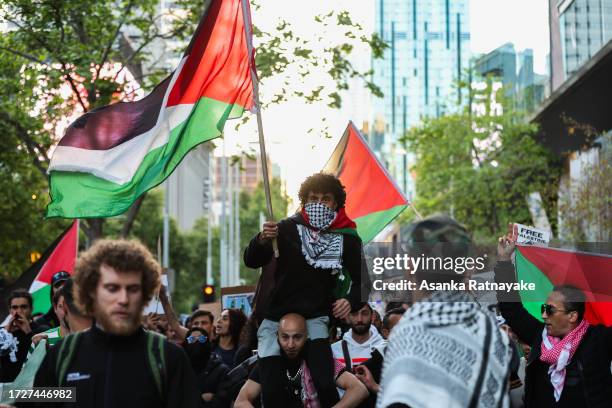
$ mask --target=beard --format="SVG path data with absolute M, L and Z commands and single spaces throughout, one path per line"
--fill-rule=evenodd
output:
M 352 329 L 353 332 L 358 335 L 363 335 L 369 332 L 370 331 L 371 323 L 367 323 L 369 324 L 361 324 L 353 326 Z
M 140 326 L 141 320 L 140 314 L 142 313 L 142 308 L 139 308 L 137 312 L 123 319 L 101 310 L 95 310 L 94 317 L 105 331 L 113 335 L 126 336 L 133 334 L 138 328 Z
M 281 345 L 277 340 L 280 350 L 280 354 L 281 356 L 285 361 L 288 367 L 295 367 L 299 366 L 304 359 L 305 357 L 305 346 L 300 350 L 299 350 L 297 354 L 293 355 L 290 357 L 283 349 Z

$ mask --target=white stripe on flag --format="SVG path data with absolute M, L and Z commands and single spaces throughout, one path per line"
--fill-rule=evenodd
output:
M 44 287 L 48 285 L 47 283 L 41 281 L 34 279 L 36 280 L 33 280 L 29 289 L 29 293 L 33 293 Z
M 54 152 L 48 171 L 72 171 L 90 173 L 100 178 L 119 184 L 127 183 L 132 179 L 147 153 L 166 144 L 169 138 L 170 131 L 187 119 L 195 104 L 178 105 L 166 109 L 167 100 L 188 56 L 181 61 L 173 76 L 163 99 L 161 111 L 153 128 L 146 132 L 137 136 L 126 142 L 107 150 L 94 150 L 58 145 Z

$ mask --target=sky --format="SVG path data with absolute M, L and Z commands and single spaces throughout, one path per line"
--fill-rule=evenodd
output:
M 336 110 L 328 108 L 325 103 L 305 104 L 299 100 L 290 98 L 287 102 L 266 108 L 262 113 L 267 149 L 272 161 L 281 168 L 281 176 L 285 183 L 286 190 L 295 205 L 299 185 L 307 176 L 320 170 L 326 162 L 343 132 L 349 120 L 356 120 L 350 101 L 345 101 L 344 109 Z M 476 54 L 489 52 L 507 42 L 514 42 L 516 51 L 530 48 L 534 50 L 535 72 L 545 73 L 548 48 L 548 0 L 470 0 L 471 50 Z M 314 17 L 335 10 L 348 10 L 354 20 L 360 22 L 367 32 L 374 32 L 374 0 L 312 0 L 306 1 L 260 0 L 260 10 L 252 9 L 252 18 L 255 24 L 265 30 L 273 30 L 281 17 L 290 23 L 296 33 L 306 38 L 313 37 L 314 33 L 320 34 L 321 26 L 314 23 Z M 255 118 L 235 132 L 233 123 L 226 124 L 225 154 L 237 154 L 245 150 L 258 151 Z M 262 96 L 282 86 L 271 79 L 261 85 Z M 322 37 L 341 41 L 340 33 L 329 27 Z M 320 129 L 327 128 L 332 138 L 323 137 Z M 324 76 L 315 72 L 311 77 L 315 82 Z M 219 140 L 216 154 L 222 154 L 222 145 Z M 289 81 L 299 87 L 299 79 L 294 77 Z

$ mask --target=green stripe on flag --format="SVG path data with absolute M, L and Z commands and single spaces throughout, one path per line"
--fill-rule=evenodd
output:
M 515 253 L 515 258 L 518 282 L 522 280 L 528 283 L 535 283 L 535 291 L 519 291 L 523 305 L 529 312 L 532 315 L 543 322 L 541 315 L 541 307 L 548 295 L 553 290 L 553 285 L 544 273 L 538 269 L 535 265 L 522 255 L 520 251 L 516 248 Z
M 31 294 L 33 299 L 33 314 L 38 313 L 42 313 L 44 314 L 48 312 L 51 306 L 51 285 L 45 285 Z
M 357 231 L 364 244 L 369 242 L 389 223 L 406 208 L 406 205 L 398 205 L 389 209 L 380 211 L 373 212 L 364 216 L 357 218 L 354 220 L 357 225 Z
M 202 98 L 198 102 L 187 120 L 171 130 L 168 143 L 147 153 L 131 181 L 120 185 L 87 173 L 51 171 L 50 193 L 52 201 L 47 208 L 47 217 L 81 218 L 102 217 L 110 217 L 124 213 L 140 195 L 164 181 L 180 163 L 187 153 L 199 144 L 220 136 L 227 119 L 239 116 L 245 110 L 242 106 L 223 103 L 209 98 Z

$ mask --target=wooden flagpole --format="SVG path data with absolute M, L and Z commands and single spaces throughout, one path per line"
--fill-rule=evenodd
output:
M 256 69 L 254 61 L 250 15 L 247 0 L 241 0 L 244 27 L 249 57 L 249 63 L 253 89 L 253 97 L 256 111 L 261 161 L 262 165 L 263 180 L 268 214 L 268 220 L 274 220 L 268 171 L 267 159 L 261 111 L 261 106 L 259 96 L 258 79 L 256 73 Z M 277 240 L 273 238 L 272 243 L 275 257 L 278 258 L 279 254 Z

